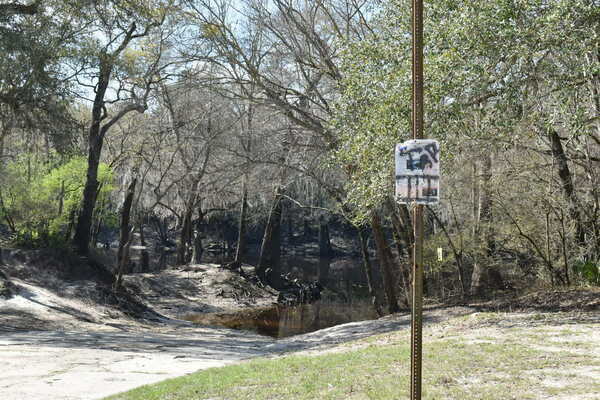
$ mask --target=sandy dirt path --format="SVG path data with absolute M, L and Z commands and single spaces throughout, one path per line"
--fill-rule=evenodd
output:
M 184 324 L 174 325 L 159 332 L 139 331 L 116 332 L 38 331 L 17 331 L 0 333 L 0 400 L 70 400 L 97 399 L 143 385 L 186 374 L 202 369 L 226 365 L 259 356 L 276 356 L 299 352 L 314 354 L 332 351 L 345 351 L 367 345 L 371 342 L 350 342 L 377 334 L 408 330 L 410 323 L 409 314 L 397 314 L 377 320 L 354 322 L 280 340 L 245 332 L 209 327 L 192 327 Z M 468 341 L 493 340 L 497 343 L 509 343 L 517 337 L 524 344 L 536 348 L 543 344 L 545 351 L 584 352 L 590 355 L 590 363 L 580 366 L 587 376 L 597 380 L 600 370 L 597 363 L 599 332 L 600 314 L 594 312 L 585 314 L 539 313 L 524 314 L 518 313 L 479 314 L 474 309 L 466 307 L 455 307 L 425 311 L 425 332 L 428 337 L 455 337 Z M 570 384 L 578 375 L 571 374 L 558 380 L 549 375 L 545 377 L 549 384 L 563 386 Z M 389 335 L 382 335 L 379 340 L 384 343 Z
M 401 314 L 377 320 L 350 323 L 306 334 L 279 340 L 251 333 L 218 328 L 205 327 L 175 326 L 162 333 L 136 332 L 30 331 L 0 332 L 0 363 L 2 370 L 0 377 L 0 400 L 78 400 L 97 399 L 143 385 L 207 368 L 221 366 L 258 356 L 271 356 L 300 351 L 318 351 L 334 347 L 339 344 L 376 334 L 409 328 L 409 315 Z M 456 308 L 431 315 L 426 319 L 430 324 L 472 312 L 466 308 Z
M 136 387 L 207 368 L 221 366 L 247 358 L 265 354 L 265 346 L 272 344 L 274 339 L 222 329 L 202 328 L 191 329 L 185 328 L 166 333 L 114 332 L 57 332 L 37 331 L 0 333 L 0 361 L 2 372 L 0 376 L 0 398 L 6 400 L 59 399 L 63 400 L 96 399 Z

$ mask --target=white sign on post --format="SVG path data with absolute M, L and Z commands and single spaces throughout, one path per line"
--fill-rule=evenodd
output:
M 436 140 L 428 139 L 421 139 L 419 140 L 412 140 L 396 145 L 395 153 L 396 173 L 396 200 L 401 203 L 434 204 L 439 202 L 440 158 L 439 144 Z

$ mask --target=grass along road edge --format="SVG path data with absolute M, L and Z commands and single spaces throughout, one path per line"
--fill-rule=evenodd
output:
M 575 314 L 571 313 L 477 313 L 426 326 L 424 337 L 423 381 L 424 399 L 490 400 L 529 399 L 590 400 L 600 398 L 600 316 L 596 313 Z M 270 399 L 408 399 L 410 362 L 409 332 L 404 329 L 339 346 L 320 355 L 310 352 L 265 359 L 257 359 L 226 367 L 209 369 L 185 376 L 138 388 L 128 392 L 107 398 L 111 400 Z

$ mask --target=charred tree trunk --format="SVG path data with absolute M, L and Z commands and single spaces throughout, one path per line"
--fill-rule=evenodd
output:
M 258 264 L 256 270 L 258 277 L 264 282 L 272 285 L 273 282 L 269 282 L 269 278 L 277 279 L 280 274 L 281 231 L 282 197 L 282 191 L 279 186 L 276 190 L 273 205 L 270 212 L 262 243 Z M 268 277 L 266 272 L 269 267 L 272 270 Z
M 330 241 L 330 237 L 327 223 L 322 216 L 319 220 L 319 253 L 320 257 L 331 257 L 332 253 L 332 250 Z
M 128 271 L 129 267 L 129 250 L 131 242 L 133 230 L 130 225 L 130 219 L 131 211 L 137 180 L 135 177 L 130 184 L 127 190 L 123 205 L 120 228 L 120 238 L 117 259 L 118 265 L 116 277 L 113 288 L 116 291 L 120 289 L 122 285 L 122 275 Z
M 395 277 L 393 272 L 391 252 L 387 244 L 381 223 L 380 216 L 376 213 L 372 213 L 371 224 L 375 241 L 378 256 L 382 272 L 384 289 L 388 304 L 388 309 L 390 313 L 395 313 L 400 311 L 396 292 Z
M 383 316 L 383 312 L 380 305 L 381 304 L 378 299 L 377 292 L 375 289 L 373 275 L 372 266 L 370 258 L 368 251 L 368 233 L 366 227 L 356 227 L 359 236 L 363 265 L 367 282 L 367 286 L 369 294 L 373 306 L 376 312 L 379 316 Z
M 139 226 L 140 240 L 140 245 L 142 246 L 141 255 L 141 272 L 146 273 L 150 271 L 149 258 L 149 254 L 147 248 L 147 243 L 145 239 L 144 230 L 144 225 L 143 220 L 144 219 L 140 218 Z
M 294 242 L 294 226 L 293 221 L 294 223 L 294 218 L 292 214 L 290 209 L 288 213 L 287 214 L 287 231 L 288 241 L 292 246 Z
M 194 235 L 192 261 L 193 264 L 201 264 L 201 257 L 203 252 L 202 237 L 203 234 L 202 229 L 202 225 L 204 217 L 201 207 L 198 207 L 198 217 L 194 233 Z
M 326 257 L 324 258 L 320 258 L 318 263 L 319 267 L 318 272 L 318 282 L 324 287 L 328 287 L 329 283 L 329 279 L 331 263 L 331 259 Z

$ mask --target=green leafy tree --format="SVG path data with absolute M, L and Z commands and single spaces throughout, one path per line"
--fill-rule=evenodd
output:
M 51 143 L 64 144 L 63 135 L 73 130 L 73 122 L 69 112 L 69 105 L 72 82 L 64 67 L 76 38 L 77 27 L 71 20 L 71 15 L 65 11 L 64 2 L 51 0 L 42 2 L 12 2 L 0 5 L 0 159 L 5 157 L 5 142 L 13 131 L 23 130 L 34 132 L 39 136 L 46 136 Z
M 547 268 L 549 274 L 559 282 L 569 282 L 568 268 L 559 271 L 554 259 L 560 255 L 566 266 L 575 257 L 594 260 L 600 257 L 598 221 L 598 155 L 600 140 L 597 119 L 600 108 L 599 54 L 600 10 L 596 1 L 555 0 L 543 2 L 533 0 L 481 2 L 458 0 L 437 0 L 426 3 L 425 58 L 426 135 L 442 142 L 445 170 L 466 170 L 472 161 L 489 167 L 491 175 L 482 180 L 479 196 L 485 196 L 485 208 L 478 204 L 478 232 L 487 238 L 481 241 L 493 253 L 495 244 L 488 239 L 505 231 L 507 242 L 516 236 Z M 334 160 L 350 171 L 349 202 L 359 210 L 363 219 L 392 192 L 393 145 L 408 139 L 410 130 L 411 74 L 410 1 L 390 0 L 385 3 L 373 23 L 373 34 L 364 41 L 347 43 L 341 68 L 343 93 L 337 101 L 335 125 L 340 134 L 340 145 Z M 444 176 L 445 186 L 459 185 L 458 174 Z M 515 184 L 531 188 L 524 193 L 515 193 Z M 546 240 L 554 231 L 566 240 Z M 544 209 L 552 215 L 547 224 Z M 511 229 L 499 229 L 503 224 Z
M 79 16 L 88 25 L 79 49 L 79 58 L 75 58 L 75 69 L 80 68 L 84 71 L 82 75 L 90 81 L 89 87 L 93 92 L 91 121 L 88 132 L 88 163 L 85 186 L 73 241 L 79 253 L 84 254 L 88 252 L 93 218 L 99 186 L 98 171 L 105 138 L 110 129 L 122 118 L 130 112 L 144 112 L 148 107 L 148 101 L 152 88 L 165 78 L 163 74 L 170 64 L 163 61 L 163 52 L 170 46 L 170 35 L 173 31 L 160 29 L 171 14 L 175 12 L 176 0 L 132 1 L 122 1 L 102 0 L 82 8 Z
M 85 184 L 85 173 L 87 165 L 86 159 L 82 157 L 75 157 L 66 163 L 50 171 L 42 177 L 39 183 L 39 194 L 40 204 L 53 204 L 54 206 L 51 212 L 44 213 L 49 219 L 49 233 L 54 234 L 65 230 L 69 223 L 72 223 L 71 216 L 79 210 Z M 97 200 L 99 204 L 107 204 L 108 197 L 115 188 L 113 181 L 113 173 L 107 164 L 101 163 L 98 170 L 99 191 Z
M 66 240 L 74 221 L 74 217 L 78 211 L 85 183 L 87 161 L 82 157 L 76 157 L 63 164 L 53 168 L 42 162 L 32 154 L 26 154 L 6 166 L 5 184 L 2 194 L 2 217 L 15 232 L 19 239 L 29 242 L 33 241 L 43 245 Z M 113 183 L 114 176 L 107 164 L 101 163 L 99 167 L 99 175 L 100 189 L 98 195 L 100 204 L 109 205 L 107 200 L 115 187 Z

